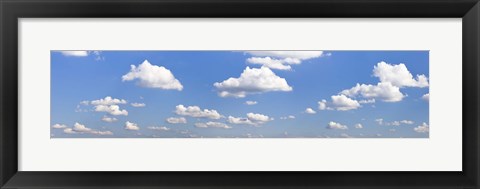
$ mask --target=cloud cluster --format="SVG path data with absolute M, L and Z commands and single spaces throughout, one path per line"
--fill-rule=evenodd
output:
M 361 107 L 360 103 L 357 101 L 347 97 L 345 95 L 341 94 L 342 95 L 335 95 L 331 96 L 331 102 L 328 102 L 324 99 L 318 102 L 319 107 L 317 107 L 321 110 L 330 110 L 345 111 L 357 109 L 357 108 Z
M 138 80 L 137 84 L 142 87 L 151 88 L 157 88 L 167 90 L 176 90 L 181 91 L 183 88 L 183 86 L 178 79 L 177 80 L 171 71 L 162 66 L 153 65 L 149 63 L 146 59 L 142 64 L 138 65 L 139 66 L 131 65 L 131 70 L 126 74 L 122 76 L 122 81 L 127 81 Z
M 365 84 L 359 84 L 349 89 L 344 90 L 340 93 L 350 97 L 362 97 L 370 100 L 362 101 L 367 103 L 373 100 L 378 99 L 387 102 L 397 102 L 402 100 L 405 96 L 400 90 L 400 88 L 407 87 L 417 87 L 421 88 L 429 86 L 428 79 L 425 75 L 417 75 L 416 79 L 413 78 L 413 76 L 404 64 L 398 64 L 396 65 L 387 63 L 382 61 L 382 62 L 377 63 L 373 70 L 373 76 L 377 77 L 381 81 L 377 85 Z
M 122 116 L 127 116 L 129 111 L 120 109 L 119 103 L 120 104 L 126 104 L 127 102 L 126 100 L 113 98 L 110 96 L 106 96 L 105 98 L 96 100 L 89 101 L 85 100 L 80 102 L 81 105 L 90 105 L 94 106 L 94 111 L 99 112 L 105 112 L 111 115 L 115 116 L 124 115 Z M 114 119 L 105 117 L 101 120 L 107 122 L 111 122 L 116 121 L 115 117 Z M 79 108 L 78 106 L 77 109 Z
M 213 122 L 209 121 L 211 122 L 201 123 L 195 123 L 195 127 L 200 128 L 216 128 L 231 129 L 232 127 L 227 125 L 227 124 L 219 122 Z
M 294 90 L 291 86 L 289 86 L 286 80 L 276 75 L 273 71 L 266 67 L 256 68 L 251 68 L 247 67 L 240 76 L 239 78 L 230 78 L 221 82 L 214 83 L 214 87 L 218 90 L 218 95 L 221 97 L 228 97 L 243 98 L 250 94 L 257 94 L 266 92 L 277 91 L 281 91 L 286 92 Z
M 321 57 L 323 55 L 323 51 L 247 51 L 247 53 L 255 57 L 247 58 L 247 63 L 254 64 L 258 64 L 272 69 L 283 70 L 291 70 L 291 65 L 300 64 L 304 60 Z
M 341 130 L 345 130 L 349 128 L 345 125 L 342 125 L 342 124 L 331 121 L 327 124 L 327 128 L 330 129 Z
M 244 124 L 249 125 L 258 126 L 274 119 L 262 114 L 251 113 L 247 113 L 247 118 L 229 116 L 227 121 L 230 123 L 235 124 Z
M 219 119 L 223 116 L 220 114 L 215 110 L 203 109 L 203 111 L 200 107 L 196 106 L 192 106 L 184 107 L 186 106 L 179 104 L 181 105 L 177 105 L 176 108 L 175 113 L 178 115 L 194 117 L 199 118 Z
M 135 123 L 133 123 L 128 121 L 126 122 L 125 123 L 125 127 L 123 127 L 127 130 L 138 130 L 140 129 L 138 125 Z
M 119 106 L 117 105 L 97 105 L 94 110 L 97 112 L 106 112 L 112 115 L 116 116 L 121 115 L 126 116 L 128 115 L 128 111 L 126 110 L 121 110 Z
M 105 98 L 97 100 L 94 100 L 89 103 L 92 105 L 109 105 L 126 104 L 127 102 L 127 101 L 123 99 L 119 99 L 113 98 L 110 96 L 106 96 Z M 83 102 L 79 102 L 84 105 L 88 105 L 88 101 L 81 101 Z
M 186 118 L 182 117 L 170 117 L 166 119 L 166 122 L 172 124 L 183 124 L 187 123 L 187 122 Z
M 420 125 L 414 128 L 414 131 L 420 133 L 425 133 L 429 132 L 429 126 L 428 124 L 424 122 L 424 123 L 421 124 L 423 125 Z
M 112 135 L 114 134 L 110 131 L 100 131 L 89 128 L 84 125 L 77 122 L 76 122 L 73 127 L 74 128 L 66 128 L 64 129 L 64 133 L 69 134 L 86 134 L 103 135 Z
M 350 89 L 343 90 L 340 94 L 342 94 L 351 97 L 356 97 L 358 96 L 369 99 L 378 99 L 387 102 L 397 102 L 402 100 L 405 96 L 405 95 L 400 92 L 400 88 L 392 85 L 392 84 L 387 82 L 385 83 L 378 83 L 377 85 L 363 84 L 358 84 Z

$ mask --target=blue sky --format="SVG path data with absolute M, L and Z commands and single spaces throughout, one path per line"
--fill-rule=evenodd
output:
M 429 51 L 424 51 L 51 51 L 51 138 L 197 138 L 201 137 L 208 138 L 343 138 L 429 138 Z

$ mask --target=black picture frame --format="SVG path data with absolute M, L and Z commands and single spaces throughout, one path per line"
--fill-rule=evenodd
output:
M 480 5 L 477 0 L 265 0 L 140 0 L 118 0 L 114 1 L 104 0 L 0 0 L 0 26 L 1 30 L 0 99 L 0 188 L 479 188 L 479 122 L 478 118 L 479 98 L 479 85 Z M 462 91 L 463 131 L 462 147 L 463 155 L 463 171 L 459 172 L 30 172 L 18 171 L 18 25 L 18 18 L 45 18 L 63 17 L 74 18 L 181 17 L 197 17 L 254 18 L 258 17 L 293 18 L 305 17 L 384 18 L 447 18 L 451 17 L 462 18 L 463 61 L 462 65 L 463 81 Z

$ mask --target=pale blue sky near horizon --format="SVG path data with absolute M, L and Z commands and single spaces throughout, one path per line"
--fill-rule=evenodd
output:
M 429 138 L 429 51 L 218 51 L 93 51 L 51 51 L 51 138 L 251 138 Z

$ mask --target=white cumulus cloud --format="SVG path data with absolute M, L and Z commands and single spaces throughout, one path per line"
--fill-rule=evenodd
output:
M 320 57 L 323 55 L 323 51 L 246 51 L 250 54 L 255 56 L 247 59 L 247 63 L 254 64 L 258 64 L 272 69 L 285 70 L 290 70 L 292 64 L 300 64 L 304 60 Z
M 245 124 L 249 125 L 258 126 L 274 119 L 262 114 L 251 113 L 247 113 L 247 117 L 245 118 L 229 116 L 227 121 L 230 123 L 235 124 Z
M 219 122 L 213 122 L 209 121 L 211 122 L 201 123 L 195 123 L 195 127 L 202 128 L 216 128 L 231 129 L 232 127 L 227 125 L 227 124 Z
M 96 106 L 95 107 L 95 111 L 98 112 L 106 112 L 110 114 L 115 116 L 122 115 L 126 116 L 128 115 L 128 111 L 126 110 L 121 110 L 119 106 L 117 105 L 98 105 Z
M 166 122 L 172 124 L 183 124 L 187 123 L 187 122 L 186 118 L 182 117 L 170 117 L 166 119 Z
M 90 104 L 95 105 L 109 105 L 126 104 L 127 102 L 127 101 L 123 99 L 119 99 L 113 98 L 110 96 L 106 96 L 104 99 L 94 100 L 90 102 Z M 88 105 L 88 101 L 82 101 L 81 104 L 86 105 Z
M 57 129 L 62 129 L 67 128 L 67 126 L 63 124 L 55 124 L 51 127 Z
M 335 95 L 331 96 L 331 101 L 329 104 L 326 100 L 322 100 L 318 102 L 319 106 L 318 108 L 321 110 L 330 110 L 345 111 L 352 110 L 356 109 L 360 107 L 360 103 L 359 102 L 348 97 L 342 94 L 340 95 Z
M 328 129 L 332 129 L 345 130 L 349 128 L 345 125 L 342 125 L 342 124 L 331 121 L 330 121 L 327 126 Z
M 281 91 L 286 92 L 294 90 L 287 82 L 285 79 L 278 76 L 270 69 L 262 66 L 261 68 L 251 68 L 247 67 L 240 76 L 239 78 L 230 78 L 221 82 L 214 83 L 214 87 L 216 87 L 218 91 L 218 95 L 222 97 L 227 97 L 244 98 L 248 94 L 255 94 L 274 91 Z
M 77 122 L 76 122 L 73 127 L 74 128 L 66 128 L 64 129 L 64 133 L 69 134 L 86 134 L 103 135 L 112 135 L 114 134 L 110 131 L 100 131 L 89 128 L 84 125 Z
M 141 64 L 137 66 L 131 64 L 131 68 L 130 72 L 122 76 L 122 81 L 127 81 L 138 80 L 137 84 L 140 86 L 150 88 L 156 88 L 168 90 L 176 90 L 181 91 L 183 88 L 183 86 L 178 79 L 175 78 L 171 71 L 162 66 L 152 65 L 146 60 Z
M 186 106 L 179 104 L 181 105 L 177 105 L 176 108 L 175 113 L 178 115 L 194 117 L 199 118 L 219 119 L 223 116 L 220 114 L 215 110 L 203 109 L 203 111 L 200 107 L 196 106 L 192 106 L 184 107 Z
M 363 125 L 359 123 L 355 124 L 354 127 L 358 129 L 362 129 L 363 127 Z
M 310 114 L 314 114 L 317 112 L 315 111 L 311 108 L 306 108 L 305 113 Z
M 383 83 L 378 83 L 377 85 L 363 84 L 358 84 L 350 89 L 344 90 L 340 93 L 350 97 L 353 97 L 360 96 L 364 98 L 370 99 L 375 98 L 375 99 L 379 99 L 386 102 L 397 102 L 402 100 L 405 96 L 405 95 L 400 92 L 400 88 L 396 86 L 394 86 L 390 83 L 387 82 Z
M 415 80 L 413 76 L 404 64 L 399 64 L 395 65 L 387 63 L 383 61 L 374 66 L 373 75 L 379 78 L 381 82 L 386 82 L 390 83 L 394 86 L 399 87 L 428 87 L 429 85 L 427 77 L 424 75 L 417 75 Z
M 283 70 L 291 70 L 291 66 L 289 65 L 288 60 L 278 59 L 273 59 L 269 57 L 252 57 L 247 59 L 247 63 L 254 64 L 258 64 L 272 69 Z M 291 61 L 300 62 L 300 60 L 296 59 L 295 59 Z
M 428 124 L 424 122 L 423 124 L 416 127 L 414 129 L 415 132 L 424 133 L 430 132 L 429 131 L 429 126 Z
M 140 129 L 136 123 L 133 123 L 128 121 L 126 122 L 125 123 L 125 127 L 123 127 L 127 130 L 138 130 Z

